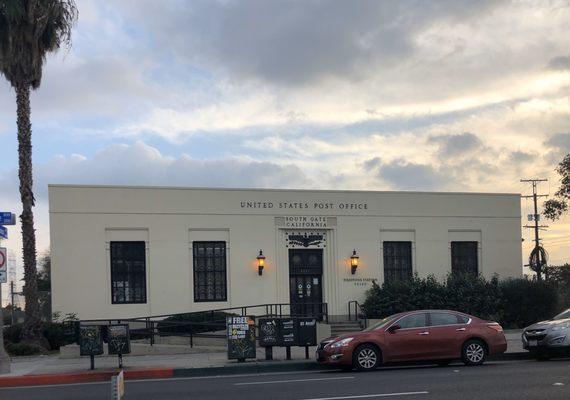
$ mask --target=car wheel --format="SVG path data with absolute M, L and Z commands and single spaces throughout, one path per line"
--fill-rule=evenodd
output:
M 464 343 L 462 350 L 462 360 L 465 365 L 474 366 L 483 364 L 486 358 L 487 354 L 486 346 L 483 342 L 479 340 L 473 339 L 468 341 Z
M 438 360 L 436 363 L 438 366 L 443 367 L 447 366 L 453 361 L 448 359 L 449 360 Z
M 354 352 L 353 359 L 353 365 L 357 370 L 362 371 L 370 371 L 376 369 L 380 364 L 380 354 L 378 350 L 375 346 L 365 344 L 356 348 Z

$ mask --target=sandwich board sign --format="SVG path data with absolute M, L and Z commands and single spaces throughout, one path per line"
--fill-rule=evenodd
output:
M 227 317 L 226 324 L 227 322 L 228 359 L 236 359 L 239 361 L 243 361 L 248 358 L 256 358 L 255 316 L 241 316 L 239 317 Z

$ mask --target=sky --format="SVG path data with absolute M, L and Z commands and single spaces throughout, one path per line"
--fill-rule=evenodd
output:
M 554 167 L 570 149 L 570 40 L 568 36 L 570 1 L 410 1 L 230 0 L 184 1 L 118 0 L 114 1 L 78 0 L 79 17 L 71 47 L 47 58 L 41 88 L 32 93 L 32 113 L 38 254 L 49 249 L 48 183 L 62 183 L 281 188 L 509 192 L 528 194 L 531 186 L 520 182 L 521 178 L 550 178 L 539 190 L 552 196 L 560 182 Z M 21 212 L 18 193 L 15 94 L 7 82 L 0 78 L 0 211 Z M 570 218 L 563 218 L 541 233 L 552 264 L 570 262 Z M 9 228 L 10 239 L 2 244 L 20 252 L 21 239 L 18 226 Z M 523 228 L 523 257 L 527 257 L 531 245 L 532 232 Z M 523 199 L 523 224 L 531 203 Z

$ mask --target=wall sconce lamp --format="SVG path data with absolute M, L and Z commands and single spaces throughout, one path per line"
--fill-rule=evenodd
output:
M 263 273 L 265 262 L 266 257 L 263 254 L 261 249 L 259 252 L 259 255 L 257 256 L 258 266 L 258 274 L 260 277 Z
M 350 258 L 351 262 L 351 273 L 353 276 L 356 272 L 358 265 L 359 260 L 359 256 L 357 255 L 356 250 L 353 250 L 353 253 Z

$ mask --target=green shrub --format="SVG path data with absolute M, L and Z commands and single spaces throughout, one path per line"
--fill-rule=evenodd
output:
M 51 350 L 57 350 L 61 347 L 75 342 L 75 338 L 74 331 L 72 326 L 68 324 L 56 323 L 45 323 L 44 325 L 43 334 L 49 343 Z
M 11 326 L 5 327 L 3 331 L 4 342 L 19 343 L 21 338 L 21 335 L 23 324 L 19 323 L 21 324 L 15 324 Z
M 51 350 L 57 350 L 62 346 L 75 342 L 75 337 L 70 329 L 70 325 L 52 322 L 54 323 L 43 323 L 43 334 L 49 344 Z M 16 344 L 20 343 L 23 324 L 20 323 L 4 328 L 4 343 Z
M 520 328 L 535 322 L 552 317 L 560 308 L 558 302 L 559 294 L 558 287 L 555 283 L 522 279 L 511 279 L 500 281 L 497 277 L 487 280 L 480 276 L 475 277 L 470 275 L 450 276 L 443 282 L 439 282 L 432 276 L 423 279 L 415 276 L 410 281 L 401 281 L 385 282 L 381 287 L 375 284 L 368 290 L 363 307 L 368 318 L 381 318 L 400 312 L 421 309 L 449 309 L 464 312 L 485 319 L 497 321 L 507 328 Z
M 6 351 L 12 356 L 26 356 L 40 354 L 42 353 L 42 349 L 39 346 L 25 343 L 14 343 L 8 342 L 5 347 Z
M 506 328 L 515 327 L 524 327 L 541 320 L 549 319 L 557 313 L 558 309 L 558 296 L 556 284 L 545 281 L 536 281 L 525 279 L 509 279 L 501 282 L 503 311 L 502 321 Z

